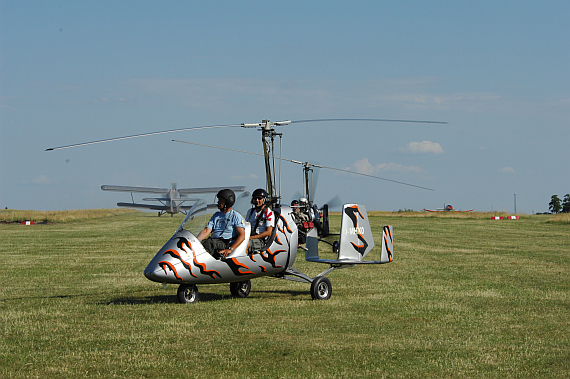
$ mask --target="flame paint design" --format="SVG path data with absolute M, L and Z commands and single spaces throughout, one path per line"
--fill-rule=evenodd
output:
M 190 242 L 186 238 L 182 237 L 178 237 L 177 247 L 180 249 L 193 256 L 193 262 L 194 266 L 198 268 L 201 274 L 205 275 L 209 275 L 212 279 L 216 279 L 216 274 L 220 278 L 222 278 L 221 274 L 217 271 L 213 270 L 208 270 L 205 263 L 201 263 L 197 261 L 195 252 Z M 185 262 L 180 258 L 184 265 L 190 272 L 192 276 L 197 278 L 197 276 L 193 274 L 190 263 Z
M 389 246 L 387 238 L 390 240 L 391 244 L 393 244 L 393 237 L 391 233 L 390 229 L 388 226 L 384 226 L 384 230 L 385 234 L 384 238 L 384 242 L 388 256 L 389 262 L 392 262 L 393 257 L 392 252 L 389 248 Z
M 281 226 L 277 225 L 278 230 L 282 233 L 285 238 L 285 242 L 289 243 L 289 239 L 287 233 L 288 232 L 289 234 L 293 233 L 284 217 L 280 215 L 280 221 L 282 221 L 282 222 Z M 275 239 L 277 240 L 278 244 L 283 246 L 283 243 L 279 240 L 278 235 L 277 233 Z
M 216 274 L 220 278 L 222 278 L 221 274 L 217 271 L 213 270 L 208 270 L 205 263 L 201 263 L 197 261 L 196 256 L 194 256 L 194 260 L 193 261 L 195 266 L 199 268 L 201 274 L 208 275 L 214 279 L 216 279 Z
M 166 267 L 169 267 L 170 269 L 174 274 L 177 279 L 181 281 L 184 280 L 178 275 L 177 271 L 174 266 L 169 262 L 164 261 L 160 261 L 159 263 L 158 261 L 158 265 L 164 270 L 165 274 L 168 274 Z
M 355 229 L 358 230 L 358 219 L 357 215 L 364 220 L 364 217 L 359 210 L 357 205 L 345 208 L 345 212 L 352 222 Z M 357 233 L 358 238 L 362 243 L 360 246 L 352 242 L 351 243 L 354 248 L 363 256 L 368 246 L 368 244 L 363 236 L 359 233 Z
M 241 276 L 242 275 L 246 275 L 255 274 L 254 272 L 250 271 L 246 271 L 242 272 L 241 269 L 242 268 L 249 270 L 249 267 L 244 264 L 239 262 L 236 258 L 232 258 L 225 260 L 225 261 L 228 265 L 235 275 Z
M 271 264 L 273 268 L 281 268 L 282 266 L 276 264 L 276 257 L 279 253 L 284 252 L 286 252 L 286 250 L 276 250 L 275 252 L 271 252 L 270 248 L 266 251 L 261 253 L 261 256 L 264 261 L 269 263 Z
M 180 261 L 183 265 L 190 273 L 193 277 L 197 278 L 197 276 L 192 272 L 191 265 L 190 263 L 185 261 L 182 257 L 179 252 L 171 249 L 167 250 L 162 254 L 164 255 L 168 254 L 169 255 L 180 260 Z

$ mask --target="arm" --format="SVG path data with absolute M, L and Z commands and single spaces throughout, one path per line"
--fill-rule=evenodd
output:
M 267 237 L 271 236 L 273 229 L 273 227 L 268 227 L 265 231 L 259 234 L 252 236 L 250 236 L 250 239 L 258 239 Z
M 198 234 L 197 238 L 199 241 L 203 241 L 205 239 L 210 235 L 211 231 L 211 229 L 207 227 L 206 227 Z
M 230 246 L 232 250 L 228 249 L 224 249 L 219 252 L 223 258 L 224 258 L 231 253 L 233 249 L 237 248 L 245 239 L 245 229 L 242 227 L 237 227 L 236 230 L 238 232 L 238 236 Z

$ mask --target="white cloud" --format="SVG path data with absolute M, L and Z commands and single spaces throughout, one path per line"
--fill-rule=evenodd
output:
M 34 179 L 33 182 L 36 184 L 48 184 L 49 182 L 49 181 L 46 175 L 40 175 L 40 176 Z
M 444 152 L 440 144 L 435 142 L 427 141 L 420 142 L 412 142 L 408 143 L 405 147 L 400 147 L 399 149 L 402 153 L 415 154 L 422 154 L 427 153 L 436 154 L 440 154 Z
M 499 172 L 508 173 L 513 173 L 516 171 L 511 167 L 504 167 L 500 169 L 499 168 Z
M 410 173 L 418 173 L 423 171 L 420 167 L 416 166 L 404 166 L 404 165 L 391 162 L 389 163 L 382 163 L 374 165 L 370 163 L 367 158 L 363 158 L 355 163 L 350 167 L 346 170 L 356 171 L 355 172 L 368 175 L 373 175 L 380 172 L 387 172 Z

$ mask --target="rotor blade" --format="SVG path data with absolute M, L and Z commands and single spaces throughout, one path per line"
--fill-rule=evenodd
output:
M 320 166 L 320 167 L 338 171 L 354 174 L 369 177 L 378 179 L 395 183 L 414 187 L 431 191 L 435 191 L 434 190 L 429 188 L 411 184 L 394 180 L 380 177 L 348 170 L 324 166 Z
M 243 124 L 229 125 L 225 125 L 203 126 L 177 129 L 154 132 L 133 135 L 100 140 L 81 143 L 69 145 L 50 148 L 47 148 L 46 151 L 50 151 L 82 146 L 90 145 L 108 142 L 135 138 L 156 135 L 179 132 L 192 130 L 216 128 L 235 127 L 259 127 L 263 126 L 263 123 L 249 124 L 241 123 Z M 348 121 L 379 122 L 394 122 L 415 123 L 448 124 L 446 122 L 415 120 L 376 119 L 343 118 L 339 118 L 337 119 L 319 119 L 305 120 L 272 122 L 271 125 L 279 126 L 297 123 L 322 122 Z
M 321 122 L 347 121 L 353 121 L 376 122 L 392 122 L 413 123 L 418 123 L 441 124 L 449 124 L 446 122 L 435 121 L 415 120 L 407 120 L 385 119 L 371 119 L 349 118 L 339 118 L 335 119 L 321 119 L 301 120 L 291 121 L 290 124 L 298 123 Z
M 81 146 L 97 144 L 101 143 L 135 138 L 155 135 L 171 133 L 193 130 L 204 129 L 218 128 L 233 127 L 242 127 L 241 123 L 240 125 L 227 125 L 205 126 L 169 130 L 147 133 L 128 136 L 114 138 L 95 141 L 63 146 L 45 149 L 48 151 L 64 149 Z
M 283 158 L 275 157 L 275 159 L 286 161 L 303 165 L 306 164 L 316 167 L 329 169 L 369 177 L 400 184 L 414 187 L 431 191 L 435 191 L 432 189 L 407 183 L 389 179 L 371 175 L 367 174 L 359 173 L 354 171 L 336 168 L 313 164 L 306 162 L 302 162 L 294 160 Z M 196 143 L 185 141 L 175 140 L 171 141 L 177 142 L 207 147 L 225 150 L 238 152 L 245 153 L 253 155 L 264 156 L 263 154 L 256 153 L 239 150 L 208 145 Z

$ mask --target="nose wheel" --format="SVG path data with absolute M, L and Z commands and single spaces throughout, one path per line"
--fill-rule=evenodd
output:
M 329 279 L 323 276 L 318 276 L 312 281 L 311 286 L 311 295 L 314 300 L 328 300 L 332 293 L 332 288 L 331 283 Z
M 199 298 L 199 294 L 197 286 L 194 284 L 181 284 L 178 289 L 177 296 L 179 303 L 193 303 L 197 302 Z

